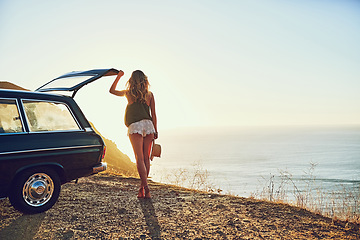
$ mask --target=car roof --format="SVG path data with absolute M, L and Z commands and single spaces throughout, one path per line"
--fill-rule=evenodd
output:
M 30 91 L 17 90 L 7 89 L 0 89 L 0 98 L 13 98 L 32 99 L 40 100 L 59 101 L 63 101 L 65 102 L 69 101 L 70 97 L 62 95 L 47 93 L 36 92 Z

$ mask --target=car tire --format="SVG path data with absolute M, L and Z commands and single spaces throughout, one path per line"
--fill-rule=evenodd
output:
M 61 183 L 58 174 L 53 170 L 49 168 L 42 168 L 40 169 L 33 169 L 27 170 L 21 173 L 17 176 L 15 181 L 10 192 L 9 200 L 13 206 L 17 209 L 22 212 L 31 214 L 43 212 L 51 208 L 56 202 L 59 196 L 61 187 Z

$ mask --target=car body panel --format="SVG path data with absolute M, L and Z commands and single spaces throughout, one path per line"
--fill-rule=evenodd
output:
M 4 100 L 15 100 L 18 108 L 19 117 L 23 127 L 22 132 L 0 133 L 0 197 L 5 197 L 9 195 L 10 187 L 17 175 L 21 172 L 29 168 L 36 168 L 48 166 L 57 170 L 62 184 L 77 178 L 86 176 L 94 173 L 93 168 L 99 168 L 105 146 L 101 137 L 95 133 L 90 124 L 72 97 L 46 93 L 14 90 L 0 90 L 0 99 Z M 41 101 L 64 104 L 73 115 L 77 122 L 79 129 L 75 130 L 51 131 L 31 132 L 23 104 L 24 101 Z

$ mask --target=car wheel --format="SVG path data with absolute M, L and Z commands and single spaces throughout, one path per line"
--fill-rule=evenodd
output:
M 25 213 L 39 213 L 47 210 L 51 208 L 56 202 L 58 198 L 60 193 L 61 185 L 60 180 L 58 174 L 54 171 L 45 167 L 44 169 L 34 169 L 28 170 L 20 174 L 17 178 L 12 186 L 11 192 L 9 198 L 12 205 L 17 209 Z

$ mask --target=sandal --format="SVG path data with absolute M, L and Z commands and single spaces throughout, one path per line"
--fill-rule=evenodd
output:
M 142 186 L 139 190 L 137 197 L 137 198 L 141 199 L 139 198 L 145 198 L 144 192 L 144 188 Z
M 144 188 L 145 194 L 144 198 L 149 198 L 147 199 L 151 198 L 150 191 L 148 186 L 145 186 Z

